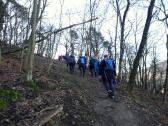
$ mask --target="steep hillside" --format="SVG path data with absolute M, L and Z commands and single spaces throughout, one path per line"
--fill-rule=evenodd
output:
M 0 104 L 1 108 L 0 117 L 1 120 L 0 125 L 5 126 L 35 126 L 39 125 L 52 126 L 58 125 L 63 126 L 120 126 L 156 126 L 160 125 L 165 126 L 168 124 L 168 113 L 166 108 L 161 108 L 157 101 L 154 95 L 153 99 L 140 90 L 137 90 L 134 97 L 130 97 L 127 93 L 124 87 L 120 85 L 120 88 L 118 88 L 118 102 L 117 103 L 108 98 L 101 83 L 97 79 L 93 78 L 87 73 L 85 78 L 81 77 L 77 68 L 74 74 L 75 75 L 69 74 L 68 70 L 66 66 L 63 62 L 54 61 L 54 63 L 51 69 L 50 75 L 47 75 L 47 70 L 49 63 L 49 59 L 37 56 L 35 58 L 34 73 L 34 77 L 36 81 L 31 85 L 26 84 L 23 80 L 23 72 L 19 71 L 20 64 L 20 60 L 17 55 L 9 55 L 4 57 L 3 62 L 0 66 L 0 91 L 1 89 L 0 97 L 1 99 Z M 5 103 L 1 101 L 5 101 L 6 105 Z

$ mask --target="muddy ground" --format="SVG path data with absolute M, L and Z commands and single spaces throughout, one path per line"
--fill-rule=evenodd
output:
M 20 62 L 20 58 L 18 58 L 18 55 L 10 55 L 3 57 L 3 62 L 0 66 L 0 87 L 3 89 L 13 89 L 17 90 L 22 93 L 22 97 L 15 102 L 11 102 L 6 109 L 0 112 L 0 125 L 5 126 L 26 126 L 35 125 L 43 119 L 43 120 L 50 116 L 48 114 L 59 110 L 61 111 L 53 117 L 43 125 L 50 126 L 116 126 L 164 126 L 168 125 L 168 109 L 160 105 L 155 96 L 151 97 L 145 93 L 140 90 L 136 90 L 135 97 L 129 96 L 124 85 L 124 83 L 119 85 L 117 89 L 118 103 L 114 102 L 112 99 L 108 98 L 103 87 L 101 81 L 100 83 L 98 79 L 91 77 L 89 73 L 84 77 L 85 78 L 81 77 L 76 66 L 74 75 L 70 74 L 69 73 L 65 63 L 56 61 L 54 61 L 51 71 L 49 75 L 47 74 L 47 70 L 50 60 L 39 56 L 36 56 L 34 71 L 34 78 L 36 81 L 38 86 L 38 90 L 32 90 L 32 88 L 24 83 L 24 79 L 23 72 L 19 72 Z

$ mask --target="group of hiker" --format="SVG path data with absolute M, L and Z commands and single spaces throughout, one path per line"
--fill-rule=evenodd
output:
M 91 57 L 89 61 L 89 65 L 87 65 L 88 62 L 86 56 L 79 56 L 77 62 L 81 76 L 83 76 L 84 78 L 87 68 L 89 68 L 90 72 L 92 77 L 99 77 L 103 83 L 104 87 L 106 90 L 108 94 L 108 96 L 114 99 L 115 99 L 115 95 L 116 77 L 116 66 L 115 61 L 111 58 L 107 56 L 109 55 L 104 55 L 103 59 L 101 60 L 100 60 L 96 57 Z M 76 63 L 75 56 L 71 55 L 67 55 L 63 56 L 63 58 L 66 62 L 70 72 L 72 75 L 74 72 Z
M 63 61 L 64 57 L 65 56 L 61 55 L 59 57 L 58 55 L 58 60 L 61 61 Z

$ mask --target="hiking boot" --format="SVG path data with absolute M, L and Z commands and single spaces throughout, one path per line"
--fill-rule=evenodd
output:
M 114 100 L 116 98 L 113 96 L 110 97 Z
M 111 93 L 108 93 L 108 97 L 112 98 L 110 97 L 112 97 Z
M 120 103 L 119 102 L 115 96 L 112 96 L 112 100 L 116 103 Z
M 108 92 L 108 97 L 112 97 L 112 91 L 110 89 Z

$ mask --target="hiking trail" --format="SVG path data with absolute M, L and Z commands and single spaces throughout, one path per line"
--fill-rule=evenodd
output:
M 11 102 L 6 110 L 0 112 L 0 125 L 5 126 L 24 126 L 22 125 L 29 126 L 35 124 L 38 122 L 43 122 L 44 116 L 47 121 L 44 126 L 111 126 L 167 126 L 168 123 L 167 118 L 167 109 L 163 109 L 157 104 L 156 96 L 150 97 L 142 91 L 135 89 L 135 96 L 130 96 L 127 91 L 124 83 L 120 85 L 117 89 L 117 96 L 119 102 L 115 102 L 110 98 L 107 95 L 102 83 L 96 78 L 92 78 L 88 70 L 84 78 L 79 74 L 78 65 L 75 66 L 75 72 L 73 75 L 68 72 L 68 69 L 65 63 L 54 60 L 51 69 L 49 76 L 46 71 L 50 60 L 46 58 L 35 55 L 34 76 L 37 82 L 36 85 L 40 89 L 36 90 L 32 90 L 33 88 L 23 82 L 22 81 L 23 77 L 23 73 L 19 71 L 20 61 L 17 57 L 17 55 L 9 55 L 4 58 L 3 64 L 1 66 L 0 77 L 0 87 L 3 89 L 14 89 L 19 92 L 22 96 L 15 102 Z M 57 107 L 60 108 L 60 112 L 55 116 L 51 113 L 55 113 L 57 111 Z
M 114 102 L 111 98 L 107 97 L 107 95 L 104 88 L 102 83 L 98 81 L 99 80 L 90 76 L 88 70 L 86 75 L 84 78 L 79 74 L 78 69 L 75 69 L 75 73 L 72 75 L 68 73 L 68 69 L 63 65 L 60 64 L 60 66 L 64 66 L 60 69 L 62 71 L 68 80 L 74 83 L 72 84 L 79 88 L 80 87 L 87 91 L 87 95 L 89 96 L 92 103 L 90 107 L 90 108 L 92 107 L 97 116 L 98 120 L 95 122 L 95 126 L 138 126 L 139 122 L 138 118 L 137 117 L 127 106 L 122 100 L 123 100 L 121 95 L 118 92 L 118 98 L 119 102 Z

